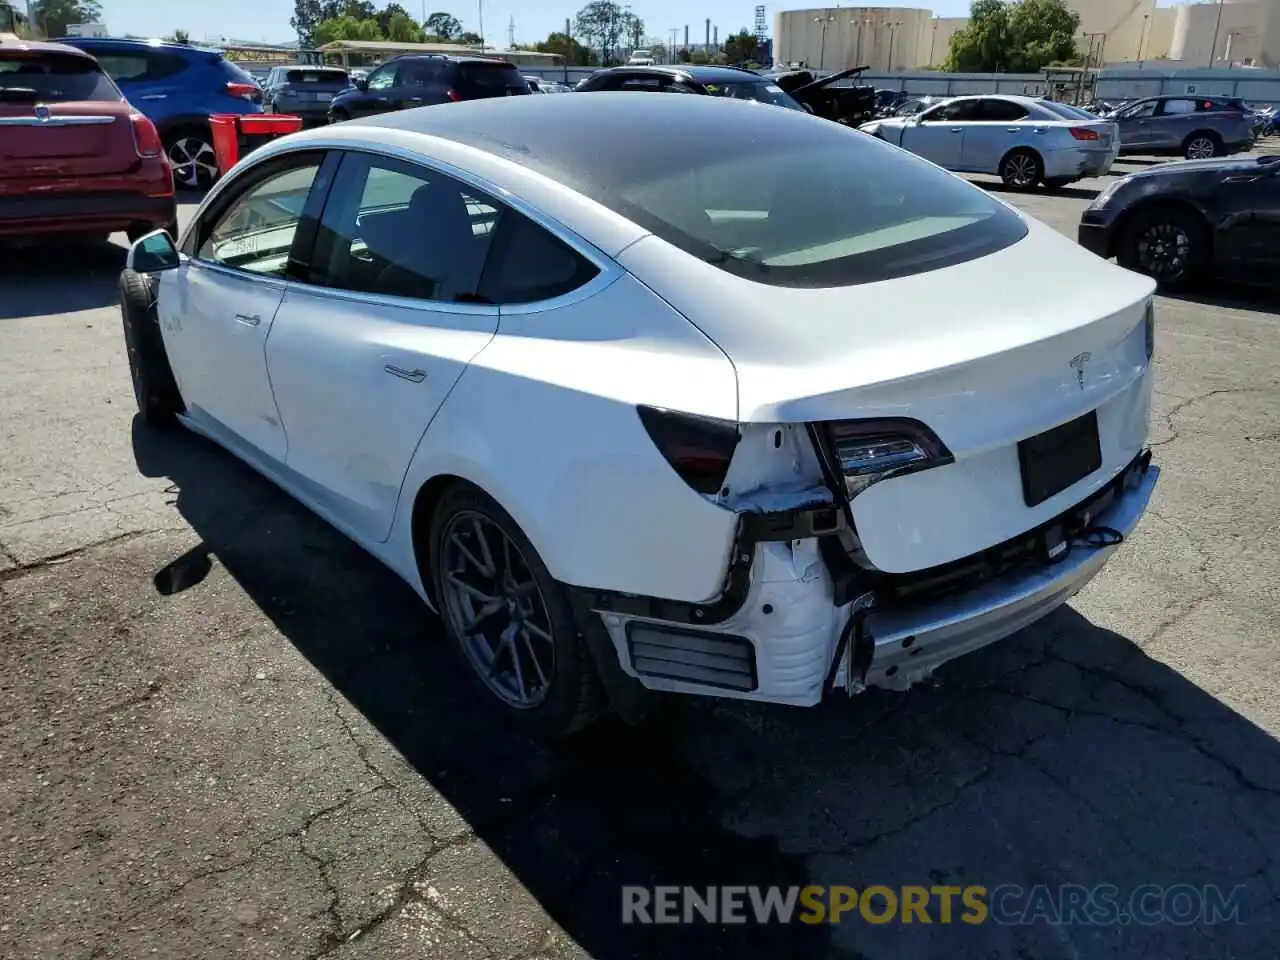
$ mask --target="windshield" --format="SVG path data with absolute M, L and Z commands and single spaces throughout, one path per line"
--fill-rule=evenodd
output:
M 123 98 L 119 91 L 93 60 L 87 57 L 38 51 L 0 50 L 0 98 L 6 101 L 23 100 L 46 103 L 96 101 L 118 101 Z
M 777 85 L 766 80 L 725 83 L 705 83 L 704 86 L 709 95 L 738 99 L 752 100 L 802 111 L 803 107 Z

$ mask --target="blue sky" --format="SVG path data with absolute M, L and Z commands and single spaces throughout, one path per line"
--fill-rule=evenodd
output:
M 295 3 L 291 0 L 101 0 L 105 22 L 112 32 L 159 36 L 179 28 L 187 30 L 195 41 L 208 36 L 228 36 L 240 39 L 282 42 L 292 38 L 289 20 Z M 701 39 L 704 19 L 710 17 L 722 35 L 752 25 L 755 4 L 749 0 L 702 0 L 696 4 L 678 0 L 631 0 L 632 10 L 645 21 L 650 36 L 666 37 L 670 29 L 689 25 L 691 39 Z M 552 30 L 562 29 L 565 16 L 572 16 L 584 1 L 553 2 L 545 0 L 483 0 L 484 32 L 490 43 L 505 45 L 509 20 L 515 16 L 517 42 L 531 42 L 545 38 Z M 880 4 L 864 0 L 843 6 L 908 5 L 932 9 L 937 16 L 966 16 L 970 0 L 919 0 L 913 4 L 902 0 Z M 478 0 L 428 0 L 427 12 L 444 8 L 462 21 L 466 30 L 478 30 Z M 769 4 L 767 10 L 771 24 L 773 10 L 820 5 L 821 0 L 798 0 L 780 7 Z M 422 0 L 399 0 L 412 13 L 421 17 Z

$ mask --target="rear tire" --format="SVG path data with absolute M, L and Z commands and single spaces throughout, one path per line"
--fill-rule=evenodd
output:
M 156 284 L 154 278 L 126 269 L 120 274 L 119 293 L 126 350 L 138 410 L 146 423 L 158 427 L 167 427 L 176 423 L 176 418 L 185 408 L 168 360 L 158 322 Z
M 1169 291 L 1184 290 L 1196 283 L 1207 271 L 1212 261 L 1211 236 L 1208 224 L 1192 212 L 1173 206 L 1153 206 L 1136 212 L 1123 228 L 1117 242 L 1117 260 L 1121 266 L 1155 279 L 1161 288 Z
M 213 147 L 211 131 L 206 127 L 187 127 L 166 133 L 164 140 L 165 152 L 173 169 L 175 185 L 180 189 L 204 189 L 212 185 L 219 177 L 216 154 Z
M 1001 160 L 998 170 L 1002 181 L 1007 188 L 1024 191 L 1033 189 L 1043 178 L 1043 164 L 1040 158 L 1033 150 L 1020 148 L 1011 151 Z
M 585 727 L 602 712 L 603 698 L 599 677 L 563 586 L 551 576 L 531 542 L 504 509 L 478 488 L 459 481 L 443 493 L 432 516 L 426 543 L 433 595 L 447 634 L 485 702 L 524 732 L 550 737 L 563 736 Z
M 1206 132 L 1197 132 L 1188 137 L 1183 145 L 1183 156 L 1188 159 L 1208 159 L 1221 155 L 1223 151 L 1222 143 L 1215 134 Z

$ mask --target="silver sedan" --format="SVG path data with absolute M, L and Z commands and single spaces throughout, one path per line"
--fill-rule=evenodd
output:
M 952 98 L 914 116 L 884 118 L 864 124 L 861 129 L 956 172 L 998 174 L 1008 187 L 1025 191 L 1041 184 L 1054 189 L 1083 178 L 1105 175 L 1115 161 L 1120 143 L 1116 123 L 1093 117 L 1076 108 L 1033 97 L 1017 96 L 967 96 Z

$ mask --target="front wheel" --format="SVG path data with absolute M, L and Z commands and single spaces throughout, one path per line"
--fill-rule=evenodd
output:
M 119 293 L 125 343 L 137 407 L 145 422 L 153 426 L 166 427 L 175 423 L 176 415 L 184 411 L 184 405 L 167 356 L 158 322 L 156 291 L 156 281 L 150 276 L 126 269 L 120 274 Z
M 582 728 L 597 715 L 601 698 L 597 672 L 580 633 L 564 588 L 554 579 L 517 523 L 494 501 L 476 487 L 459 483 L 444 494 L 431 520 L 428 549 L 433 592 L 445 629 L 487 702 L 514 723 L 534 733 L 556 737 Z
M 1023 191 L 1033 189 L 1043 176 L 1043 168 L 1039 157 L 1033 151 L 1022 149 L 1011 151 L 1002 161 L 999 168 L 999 174 L 1003 183 L 1007 188 Z
M 1173 207 L 1158 207 L 1145 211 L 1139 211 L 1123 229 L 1117 248 L 1117 260 L 1122 267 L 1150 276 L 1165 290 L 1184 289 L 1192 284 L 1203 274 L 1211 259 L 1211 242 L 1207 224 L 1190 212 Z

